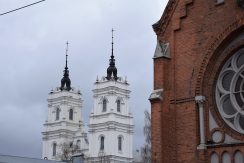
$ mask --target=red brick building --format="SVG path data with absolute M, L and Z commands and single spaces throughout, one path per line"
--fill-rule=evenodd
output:
M 153 162 L 164 163 L 243 163 L 244 149 L 244 0 L 169 0 L 161 19 L 152 26 L 157 36 L 158 42 L 154 57 L 154 90 L 150 96 L 152 120 L 152 152 Z

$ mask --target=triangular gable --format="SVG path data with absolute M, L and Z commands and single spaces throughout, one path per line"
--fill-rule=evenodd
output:
M 173 12 L 175 9 L 176 5 L 178 1 L 179 0 L 169 0 L 167 5 L 161 18 L 158 22 L 152 25 L 155 32 L 158 33 L 164 32 L 173 14 Z

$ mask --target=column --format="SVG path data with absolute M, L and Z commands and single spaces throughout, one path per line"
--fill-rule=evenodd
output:
M 205 100 L 205 97 L 203 96 L 197 96 L 196 95 L 195 100 L 198 105 L 199 113 L 199 119 L 200 135 L 200 145 L 196 148 L 201 149 L 206 149 L 205 142 L 206 144 L 205 137 L 205 133 L 204 118 L 204 109 L 203 105 Z

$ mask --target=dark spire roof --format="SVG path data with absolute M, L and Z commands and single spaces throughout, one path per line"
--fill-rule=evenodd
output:
M 67 44 L 66 51 L 66 63 L 64 71 L 63 70 L 64 74 L 63 77 L 61 81 L 61 85 L 60 89 L 63 90 L 67 90 L 67 91 L 71 90 L 71 86 L 69 85 L 71 85 L 71 81 L 69 77 L 69 72 L 67 64 L 68 54 L 68 47 L 69 43 L 67 41 L 66 46 Z M 65 86 L 66 84 L 66 88 Z
M 111 57 L 109 61 L 110 63 L 109 62 L 109 67 L 107 69 L 107 80 L 111 80 L 112 79 L 116 80 L 118 79 L 117 74 L 117 68 L 115 66 L 115 61 L 113 53 L 113 44 L 114 46 L 113 37 L 114 39 L 113 35 L 114 29 L 112 29 L 112 50 Z

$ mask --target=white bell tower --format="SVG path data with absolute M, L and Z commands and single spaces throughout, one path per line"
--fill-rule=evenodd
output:
M 48 116 L 46 121 L 44 124 L 44 131 L 42 132 L 43 138 L 43 149 L 42 158 L 50 160 L 59 160 L 64 159 L 64 148 L 76 148 L 75 151 L 77 153 L 85 152 L 88 148 L 87 134 L 83 130 L 83 122 L 81 116 L 81 112 L 82 102 L 81 95 L 80 91 L 73 88 L 71 88 L 71 81 L 69 78 L 69 71 L 67 65 L 67 49 L 66 51 L 66 64 L 63 77 L 61 81 L 61 87 L 57 87 L 54 91 L 53 89 L 49 94 L 48 100 Z M 75 154 L 70 152 L 68 155 Z M 68 49 L 68 42 L 67 47 Z
M 94 96 L 94 106 L 92 110 L 90 115 L 89 132 L 89 149 L 90 159 L 94 162 L 104 162 L 108 161 L 112 163 L 120 162 L 125 162 L 127 163 L 132 162 L 133 157 L 132 153 L 133 139 L 133 117 L 129 110 L 129 97 L 130 91 L 128 88 L 129 85 L 125 79 L 124 81 L 121 77 L 117 77 L 117 70 L 115 66 L 115 61 L 113 53 L 113 40 L 112 42 L 112 53 L 109 66 L 107 70 L 107 77 L 102 77 L 102 80 L 97 79 L 95 83 L 95 89 L 93 90 Z

